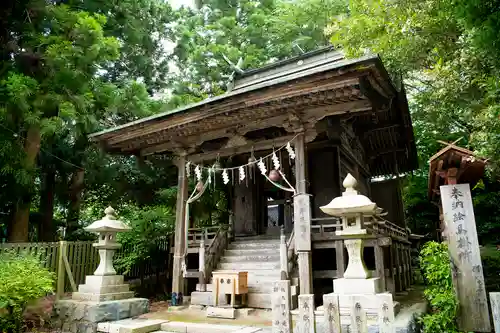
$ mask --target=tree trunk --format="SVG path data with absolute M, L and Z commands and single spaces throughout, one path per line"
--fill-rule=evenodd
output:
M 54 203 L 55 180 L 56 172 L 52 167 L 44 171 L 41 187 L 40 198 L 40 211 L 42 218 L 39 233 L 39 241 L 53 241 L 55 237 L 53 225 Z
M 81 202 L 81 194 L 83 190 L 84 184 L 84 176 L 85 174 L 83 169 L 78 169 L 74 171 L 71 179 L 70 192 L 70 203 L 69 201 L 67 220 L 66 218 L 67 227 L 66 234 L 69 235 L 78 229 L 79 225 L 79 217 Z
M 9 234 L 9 242 L 28 242 L 29 222 L 29 218 L 31 202 L 31 193 L 28 193 L 20 198 L 17 203 L 12 225 Z M 31 125 L 27 132 L 24 150 L 26 155 L 25 158 L 24 168 L 31 171 L 35 166 L 37 156 L 40 150 L 41 136 L 39 127 L 35 125 Z M 32 177 L 31 182 L 35 181 Z

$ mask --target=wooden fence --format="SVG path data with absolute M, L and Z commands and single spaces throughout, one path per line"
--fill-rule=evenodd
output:
M 99 257 L 98 252 L 92 245 L 93 241 L 67 241 L 63 242 L 18 243 L 4 243 L 0 244 L 0 252 L 9 250 L 19 253 L 25 251 L 35 255 L 39 255 L 43 263 L 43 266 L 56 274 L 56 281 L 60 278 L 57 275 L 65 270 L 61 267 L 58 271 L 58 266 L 64 264 L 63 257 L 60 257 L 62 247 L 66 255 L 67 261 L 71 275 L 76 286 L 85 282 L 85 276 L 93 274 L 99 263 Z M 169 271 L 169 239 L 165 238 L 158 241 L 151 249 L 148 258 L 140 263 L 132 265 L 130 269 L 125 275 L 125 280 L 139 279 L 142 281 L 145 277 L 153 275 L 164 274 Z M 115 260 L 124 256 L 124 254 L 134 250 L 133 247 L 121 247 L 115 255 Z M 73 291 L 71 284 L 71 278 L 67 278 L 64 284 L 64 292 Z M 63 292 L 58 289 L 58 293 Z

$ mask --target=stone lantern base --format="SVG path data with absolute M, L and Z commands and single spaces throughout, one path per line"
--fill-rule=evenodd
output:
M 149 306 L 149 300 L 144 298 L 133 298 L 134 293 L 129 290 L 129 285 L 125 283 L 123 275 L 112 275 L 100 276 L 92 275 L 86 277 L 85 284 L 79 285 L 78 292 L 74 292 L 71 299 L 57 301 L 54 306 L 54 320 L 55 328 L 59 328 L 62 332 L 83 333 L 95 333 L 97 330 L 97 324 L 101 322 L 114 321 L 134 317 L 148 312 Z
M 392 321 L 398 313 L 400 303 L 393 301 L 393 295 L 383 289 L 380 278 L 358 279 L 348 279 L 342 278 L 333 280 L 334 288 L 334 294 L 338 295 L 340 311 L 348 313 L 351 311 L 353 297 L 360 301 L 364 310 L 371 314 L 376 314 L 380 309 L 382 303 L 388 304 L 386 311 L 388 316 Z
M 52 320 L 53 328 L 61 332 L 84 333 L 96 333 L 98 323 L 119 320 L 138 316 L 148 312 L 149 307 L 149 303 L 148 299 L 140 298 L 131 298 L 125 299 L 99 302 L 78 300 L 70 299 L 57 301 L 54 306 L 54 312 Z
M 126 299 L 134 297 L 134 293 L 129 290 L 129 284 L 125 284 L 123 275 L 114 275 L 100 276 L 93 275 L 89 276 L 86 276 L 85 284 L 79 285 L 78 292 L 74 292 L 72 295 L 72 299 L 76 300 L 93 301 L 99 302 L 100 301 L 106 301 Z
M 353 279 L 341 278 L 333 280 L 334 292 L 341 295 L 356 294 L 376 294 L 381 293 L 385 291 L 382 286 L 381 279 L 377 277 L 376 278 L 360 279 Z

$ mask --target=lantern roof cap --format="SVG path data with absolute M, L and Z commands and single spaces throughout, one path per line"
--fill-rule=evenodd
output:
M 104 210 L 105 215 L 102 219 L 94 222 L 90 225 L 84 228 L 86 231 L 93 232 L 110 232 L 108 231 L 118 232 L 131 230 L 131 228 L 123 222 L 117 219 L 115 214 L 115 210 L 110 206 Z
M 359 193 L 355 188 L 357 184 L 357 180 L 349 173 L 343 181 L 343 185 L 347 190 L 340 196 L 335 198 L 328 204 L 319 208 L 326 214 L 334 216 L 341 216 L 349 214 L 364 213 L 375 213 L 378 206 L 367 197 Z

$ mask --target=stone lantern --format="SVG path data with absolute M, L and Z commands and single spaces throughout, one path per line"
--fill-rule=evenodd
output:
M 377 317 L 378 332 L 394 332 L 393 324 L 397 305 L 394 301 L 391 293 L 386 292 L 380 277 L 371 277 L 364 263 L 363 256 L 364 242 L 366 238 L 373 238 L 369 229 L 365 228 L 365 217 L 380 214 L 380 208 L 367 197 L 356 191 L 357 180 L 349 173 L 343 182 L 345 190 L 340 197 L 336 197 L 328 204 L 319 208 L 325 213 L 342 219 L 342 230 L 335 233 L 343 239 L 348 252 L 348 265 L 343 278 L 333 279 L 334 292 L 323 299 L 330 299 L 330 308 L 332 299 L 338 299 L 338 306 L 341 313 L 350 317 L 351 327 L 360 325 L 362 318 Z M 325 317 L 327 313 L 326 304 L 323 309 Z M 363 331 L 358 327 L 359 332 Z M 324 304 L 329 303 L 325 300 Z
M 105 216 L 100 220 L 94 222 L 84 229 L 90 232 L 94 232 L 98 233 L 98 242 L 92 245 L 99 251 L 100 261 L 99 266 L 93 274 L 97 276 L 116 275 L 116 272 L 113 266 L 113 256 L 115 252 L 121 245 L 116 240 L 116 233 L 130 230 L 131 228 L 121 221 L 116 219 L 115 210 L 111 207 L 105 208 Z
M 138 316 L 147 312 L 149 307 L 148 299 L 134 297 L 134 292 L 130 291 L 130 286 L 124 282 L 124 275 L 117 275 L 113 265 L 113 254 L 121 246 L 116 240 L 116 233 L 132 229 L 116 218 L 114 208 L 108 207 L 105 211 L 105 216 L 100 220 L 94 222 L 84 230 L 97 233 L 99 238 L 93 245 L 99 252 L 100 260 L 99 265 L 93 275 L 86 275 L 85 284 L 80 284 L 77 291 L 73 292 L 71 298 L 57 301 L 54 306 L 54 323 L 56 327 L 60 327 L 61 331 L 79 333 L 94 333 L 98 331 L 97 327 L 99 323 L 119 320 Z
M 344 242 L 347 249 L 349 258 L 347 268 L 344 274 L 344 278 L 334 280 L 334 291 L 339 290 L 346 291 L 351 290 L 357 292 L 364 291 L 371 293 L 375 293 L 380 291 L 380 287 L 379 278 L 370 279 L 369 271 L 366 268 L 363 258 L 364 238 L 366 238 L 368 233 L 364 223 L 364 216 L 376 213 L 377 205 L 367 197 L 359 193 L 355 189 L 357 182 L 355 178 L 349 173 L 342 184 L 346 189 L 342 196 L 334 198 L 330 203 L 325 206 L 319 207 L 323 212 L 329 215 L 340 217 L 342 221 L 343 230 L 335 232 L 338 235 L 344 237 Z
M 72 297 L 73 299 L 93 301 L 102 301 L 124 299 L 133 297 L 133 292 L 129 291 L 129 285 L 124 283 L 124 279 L 123 275 L 117 275 L 113 265 L 113 256 L 116 250 L 121 246 L 117 241 L 116 237 L 117 233 L 132 229 L 124 223 L 116 218 L 115 211 L 111 206 L 105 209 L 105 216 L 100 220 L 94 222 L 84 229 L 88 231 L 98 233 L 98 241 L 92 245 L 98 250 L 100 258 L 99 264 L 93 275 L 87 276 L 85 284 L 79 286 L 78 291 L 73 293 Z

